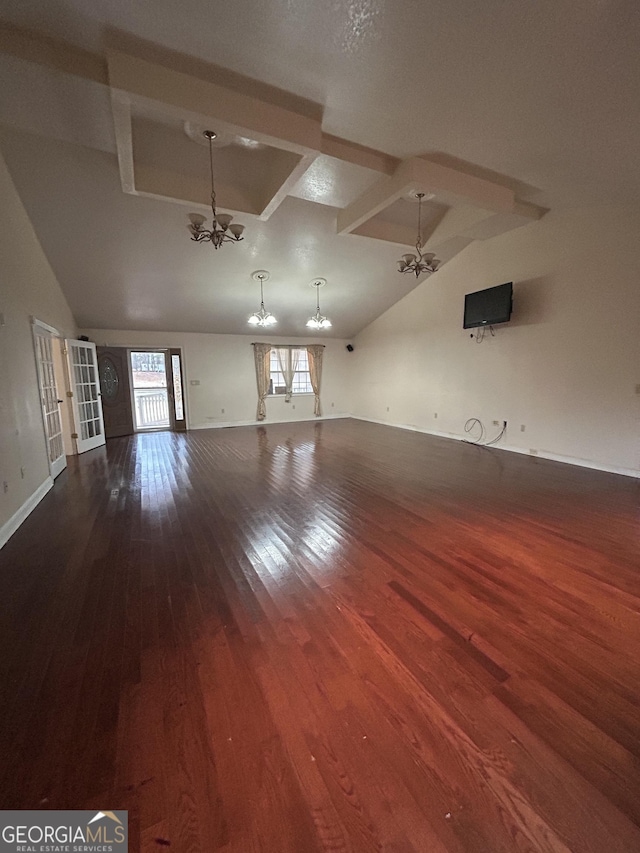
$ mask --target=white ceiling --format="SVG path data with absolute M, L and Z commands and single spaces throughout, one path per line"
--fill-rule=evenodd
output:
M 577 204 L 636 204 L 640 193 L 640 160 L 637 156 L 640 115 L 640 12 L 632 0 L 544 0 L 531 5 L 497 0 L 409 0 L 320 3 L 309 0 L 181 0 L 39 0 L 4 0 L 0 16 L 8 23 L 82 47 L 102 58 L 107 47 L 140 40 L 241 74 L 320 104 L 321 131 L 402 159 L 415 156 L 465 168 L 513 188 L 520 199 L 551 208 Z M 308 283 L 315 275 L 329 280 L 321 295 L 323 309 L 334 319 L 333 335 L 350 337 L 417 283 L 394 272 L 399 246 L 352 234 L 336 235 L 336 216 L 381 177 L 373 170 L 321 154 L 267 221 L 241 216 L 247 227 L 244 243 L 218 251 L 188 241 L 184 205 L 122 193 L 108 86 L 15 56 L 0 53 L 0 145 L 47 254 L 81 326 L 251 333 L 244 320 L 257 301 L 250 274 L 256 268 L 269 268 L 273 277 L 264 290 L 266 306 L 280 317 L 279 334 L 297 334 L 314 305 Z

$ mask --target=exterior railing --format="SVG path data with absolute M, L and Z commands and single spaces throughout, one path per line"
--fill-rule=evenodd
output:
M 167 389 L 134 389 L 134 393 L 136 412 L 136 424 L 139 429 L 150 428 L 155 427 L 170 426 Z

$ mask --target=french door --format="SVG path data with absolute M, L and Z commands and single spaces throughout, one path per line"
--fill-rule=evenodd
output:
M 105 444 L 104 426 L 97 366 L 96 347 L 94 343 L 77 340 L 67 340 L 66 344 L 70 383 L 71 383 L 75 431 L 72 436 L 75 440 L 78 454 Z
M 59 338 L 54 338 L 50 329 L 42 324 L 34 321 L 33 330 L 37 368 L 45 436 L 51 477 L 55 479 L 67 465 L 62 429 L 62 422 L 60 406 L 64 401 L 59 396 L 54 369 L 54 359 L 53 346 L 60 343 Z

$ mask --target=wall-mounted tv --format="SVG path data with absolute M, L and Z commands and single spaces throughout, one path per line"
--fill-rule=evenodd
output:
M 513 283 L 509 282 L 504 284 L 465 295 L 464 315 L 463 328 L 467 329 L 481 326 L 498 324 L 508 322 L 511 316 Z

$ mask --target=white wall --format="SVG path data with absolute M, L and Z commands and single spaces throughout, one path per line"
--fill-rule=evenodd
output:
M 346 341 L 316 337 L 302 338 L 278 338 L 261 335 L 251 336 L 168 332 L 149 332 L 89 329 L 81 331 L 98 345 L 137 347 L 182 347 L 184 362 L 188 423 L 190 429 L 256 422 L 257 393 L 252 340 L 284 344 L 325 343 L 321 392 L 323 417 L 349 414 L 350 388 L 348 372 L 352 356 L 346 350 Z M 267 422 L 301 420 L 313 417 L 314 395 L 298 395 L 287 404 L 282 397 L 270 397 L 267 401 Z M 192 385 L 191 381 L 198 381 L 200 385 Z
M 537 450 L 540 455 L 636 474 L 640 473 L 640 396 L 635 392 L 640 379 L 640 211 L 636 209 L 601 208 L 550 212 L 541 221 L 488 241 L 475 243 L 365 329 L 355 340 L 352 412 L 357 416 L 458 437 L 463 436 L 466 419 L 480 417 L 492 437 L 498 432 L 491 421 L 508 420 L 508 431 L 501 445 L 519 451 Z M 478 345 L 462 327 L 464 294 L 508 281 L 514 281 L 514 311 L 511 323 L 495 327 L 496 336 Z
M 5 538 L 11 521 L 49 479 L 49 473 L 31 328 L 31 315 L 58 329 L 66 336 L 75 336 L 75 323 L 59 285 L 42 250 L 4 161 L 0 155 L 0 308 L 4 321 L 0 329 L 0 545 Z M 2 487 L 6 481 L 7 491 Z

